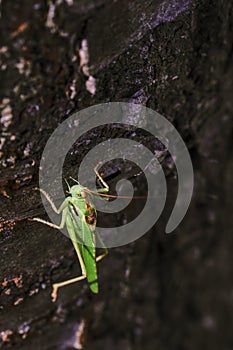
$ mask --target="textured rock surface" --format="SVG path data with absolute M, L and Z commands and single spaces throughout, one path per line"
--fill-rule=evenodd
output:
M 1 78 L 0 95 L 2 105 L 8 106 L 7 117 L 1 119 L 0 180 L 1 235 L 0 348 L 31 349 L 75 349 L 76 332 L 85 321 L 84 349 L 160 349 L 191 349 L 232 349 L 233 275 L 232 255 L 233 241 L 231 233 L 232 221 L 230 204 L 232 196 L 232 78 L 233 74 L 232 43 L 232 3 L 221 0 L 177 1 L 89 1 L 57 1 L 54 9 L 52 2 L 4 1 L 0 3 L 1 13 L 0 25 L 2 41 L 0 49 Z M 93 297 L 85 282 L 65 288 L 60 293 L 56 304 L 50 302 L 51 283 L 80 273 L 78 264 L 70 243 L 64 236 L 44 226 L 25 220 L 35 215 L 45 217 L 39 195 L 31 190 L 38 182 L 38 170 L 40 157 L 47 139 L 57 125 L 73 112 L 95 104 L 109 101 L 125 101 L 141 103 L 159 112 L 172 121 L 184 139 L 191 153 L 195 174 L 195 192 L 189 211 L 179 228 L 172 235 L 164 235 L 164 229 L 173 201 L 169 201 L 162 218 L 148 234 L 131 245 L 111 250 L 109 256 L 99 265 L 101 293 Z M 92 96 L 86 89 L 85 83 L 87 79 L 79 65 L 78 50 L 83 39 L 87 39 L 90 53 L 90 73 L 97 80 L 96 93 Z M 74 169 L 81 159 L 86 147 L 84 139 L 75 149 L 74 156 L 70 155 L 66 167 Z M 176 191 L 175 169 L 168 172 L 169 191 L 172 196 Z M 87 135 L 90 147 L 105 137 L 102 133 L 94 137 Z M 135 178 L 135 186 L 140 186 L 140 179 Z M 167 158 L 165 166 L 170 164 Z

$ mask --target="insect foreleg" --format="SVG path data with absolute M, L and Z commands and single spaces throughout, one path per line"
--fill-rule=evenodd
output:
M 103 178 L 100 174 L 97 169 L 98 167 L 101 163 L 98 163 L 94 169 L 94 171 L 100 182 L 103 187 L 104 188 L 99 189 L 98 192 L 101 193 L 108 193 L 109 191 L 109 187 L 107 183 L 105 182 Z
M 47 192 L 40 188 L 37 188 L 37 187 L 33 189 L 40 191 L 45 197 L 51 206 L 55 213 L 60 214 L 62 211 L 67 205 L 67 199 L 65 200 L 64 201 L 61 205 L 59 209 L 57 209 L 53 201 Z
M 34 218 L 28 220 L 32 221 L 36 221 L 41 223 L 46 224 L 46 225 L 56 229 L 60 229 L 64 228 L 66 220 L 68 208 L 64 208 L 62 213 L 62 217 L 61 224 L 59 226 L 52 223 L 39 218 Z

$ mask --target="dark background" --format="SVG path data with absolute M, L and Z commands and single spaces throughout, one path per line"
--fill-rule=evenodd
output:
M 54 2 L 24 0 L 2 1 L 0 22 L 1 38 L 0 50 L 1 78 L 0 94 L 2 112 L 7 99 L 8 111 L 1 120 L 0 181 L 0 247 L 1 251 L 0 320 L 0 349 L 78 349 L 77 331 L 85 324 L 84 349 L 145 349 L 171 350 L 195 349 L 229 350 L 233 348 L 232 324 L 233 306 L 233 252 L 231 207 L 232 189 L 232 87 L 233 67 L 232 2 L 223 0 L 194 0 L 108 1 L 104 0 L 56 1 L 52 28 L 46 25 L 48 12 Z M 170 120 L 180 133 L 190 151 L 195 173 L 195 188 L 191 205 L 184 220 L 172 234 L 166 236 L 164 229 L 174 202 L 177 187 L 176 172 L 167 154 L 163 161 L 169 189 L 169 199 L 164 213 L 153 229 L 139 240 L 127 246 L 111 249 L 108 257 L 99 264 L 100 294 L 92 295 L 86 281 L 61 289 L 56 303 L 52 303 L 50 297 L 52 283 L 80 274 L 79 265 L 69 240 L 58 232 L 37 223 L 28 222 L 27 218 L 38 216 L 46 218 L 39 194 L 31 190 L 38 182 L 39 161 L 46 142 L 55 128 L 72 113 L 95 104 L 112 101 L 120 101 L 140 103 L 157 111 Z M 90 56 L 90 74 L 96 78 L 96 93 L 92 96 L 85 88 L 86 77 L 80 67 L 78 52 L 83 38 L 88 40 Z M 90 148 L 108 136 L 102 131 L 94 135 L 88 135 L 74 147 L 76 151 L 67 160 L 66 169 L 76 169 L 88 144 Z M 109 181 L 114 188 L 114 176 L 119 170 L 127 176 L 135 171 L 120 161 L 105 167 L 106 176 L 110 174 Z M 134 184 L 143 194 L 144 184 L 141 176 L 132 178 Z M 154 143 L 145 136 L 143 141 L 149 148 Z M 76 95 L 71 99 L 71 85 L 75 85 Z M 119 223 L 122 218 L 116 216 L 115 221 Z

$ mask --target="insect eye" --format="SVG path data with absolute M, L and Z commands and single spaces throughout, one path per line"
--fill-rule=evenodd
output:
M 78 193 L 77 196 L 80 197 L 81 197 L 81 194 Z

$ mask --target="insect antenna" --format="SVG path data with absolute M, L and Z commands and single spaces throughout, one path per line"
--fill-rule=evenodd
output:
M 78 184 L 79 184 L 79 181 L 70 176 L 69 178 L 71 179 Z
M 70 186 L 67 180 L 64 178 L 64 180 L 68 188 L 68 191 L 65 192 L 70 193 Z
M 115 199 L 119 198 L 122 199 L 146 199 L 149 197 L 147 196 L 126 196 L 118 195 L 120 196 L 115 195 L 111 195 L 102 193 L 100 193 L 87 189 L 86 189 L 82 191 L 85 191 L 87 193 L 98 196 L 103 197 Z M 149 199 L 157 199 L 165 196 L 163 195 L 156 195 L 154 196 L 150 196 Z M 173 197 L 168 195 L 167 195 L 166 197 Z
M 122 196 L 112 195 L 100 193 L 87 189 L 84 190 L 84 191 L 91 194 L 98 196 L 109 198 L 115 198 L 113 199 L 119 198 L 128 199 L 132 198 L 133 199 L 145 199 L 148 197 L 146 196 L 133 196 L 135 197 L 127 196 Z

